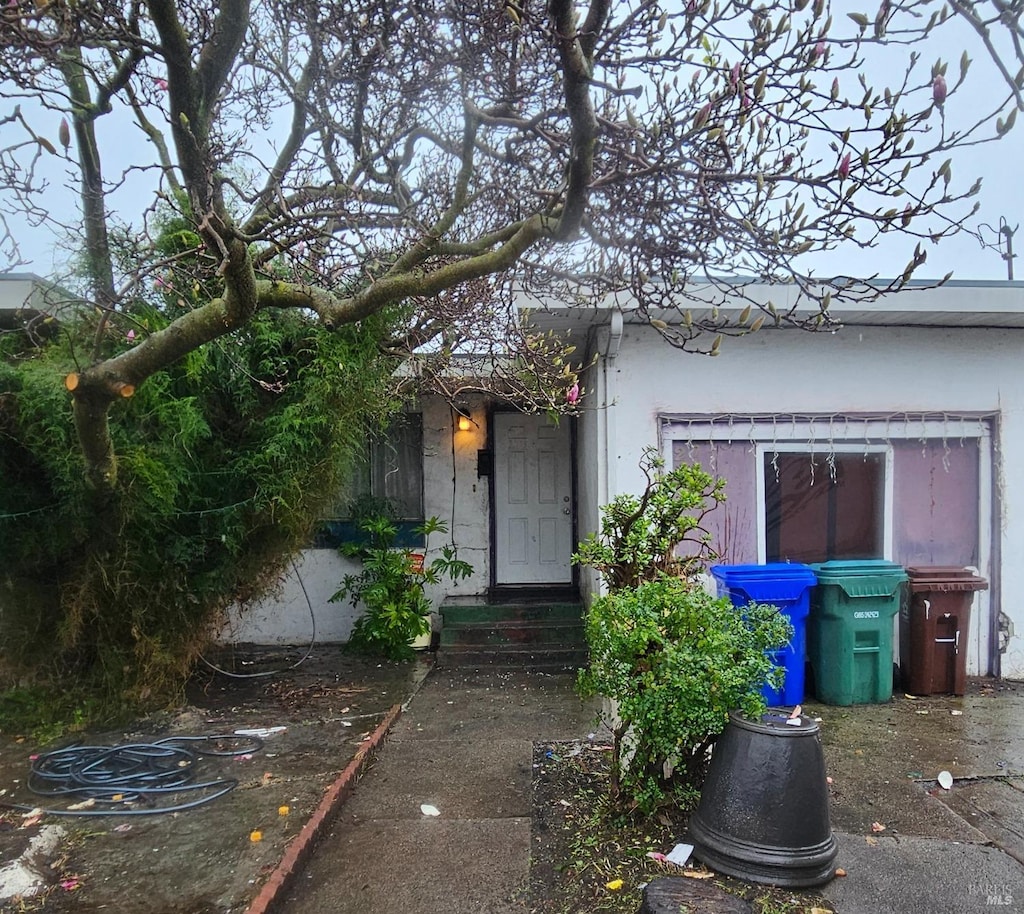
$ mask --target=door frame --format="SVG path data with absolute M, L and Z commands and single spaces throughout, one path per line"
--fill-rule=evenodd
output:
M 495 469 L 499 444 L 496 437 L 494 418 L 497 413 L 512 414 L 522 412 L 513 408 L 495 408 L 488 411 L 487 420 L 487 450 L 489 454 L 490 471 L 488 481 L 489 525 L 489 583 L 488 596 L 491 601 L 511 599 L 574 600 L 579 599 L 579 568 L 570 562 L 570 583 L 561 585 L 537 584 L 498 584 L 497 579 L 497 544 L 496 527 L 497 523 Z M 562 416 L 559 421 L 569 423 L 570 504 L 571 542 L 575 545 L 578 541 L 578 505 L 577 426 L 574 416 Z

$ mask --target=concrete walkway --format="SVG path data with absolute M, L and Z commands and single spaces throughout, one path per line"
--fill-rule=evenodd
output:
M 573 692 L 573 676 L 514 671 L 468 672 L 436 669 L 416 694 L 345 806 L 278 909 L 289 914 L 356 914 L 525 914 L 527 905 L 532 804 L 533 743 L 583 737 L 594 729 L 597 706 L 583 704 Z M 440 816 L 426 816 L 421 810 L 423 803 L 436 807 Z
M 527 914 L 534 742 L 582 738 L 595 729 L 597 704 L 584 705 L 573 693 L 573 676 L 509 671 L 471 672 L 434 669 L 401 715 L 375 759 L 275 911 L 291 914 Z M 848 875 L 832 880 L 822 891 L 840 914 L 960 914 L 1024 908 L 1024 744 L 1024 688 L 1000 688 L 964 698 L 935 698 L 845 709 L 812 706 L 811 713 L 822 715 L 827 767 L 834 780 L 832 818 L 840 847 L 837 863 Z M 944 767 L 958 778 L 953 791 L 943 791 L 927 780 Z M 436 806 L 439 816 L 425 816 L 421 805 Z M 887 822 L 886 832 L 874 833 L 873 820 Z

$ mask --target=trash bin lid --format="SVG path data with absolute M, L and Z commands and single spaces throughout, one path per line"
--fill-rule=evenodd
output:
M 809 565 L 791 562 L 772 562 L 774 563 L 724 564 L 711 565 L 711 572 L 717 576 L 741 576 L 746 575 L 776 577 L 802 577 L 813 576 L 813 570 Z
M 902 566 L 895 562 L 880 560 L 834 560 L 811 566 L 816 574 L 819 585 L 838 585 L 849 597 L 885 597 L 892 596 L 903 582 L 908 580 L 907 575 Z
M 958 566 L 909 566 L 907 570 L 912 592 L 922 592 L 926 591 L 937 592 L 972 591 L 988 589 L 988 581 L 969 568 Z
M 817 579 L 810 566 L 798 563 L 768 563 L 760 564 L 716 565 L 709 568 L 716 580 L 730 589 L 742 591 L 751 601 L 769 603 L 775 600 L 796 601 L 809 588 L 816 584 Z

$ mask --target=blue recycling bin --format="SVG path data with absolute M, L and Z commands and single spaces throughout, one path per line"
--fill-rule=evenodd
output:
M 769 564 L 715 565 L 710 569 L 716 581 L 719 596 L 726 596 L 737 608 L 750 603 L 775 605 L 793 626 L 793 636 L 788 646 L 770 654 L 774 663 L 785 670 L 783 686 L 778 691 L 766 685 L 761 693 L 769 706 L 794 706 L 804 701 L 806 622 L 810 608 L 810 592 L 817 582 L 816 575 L 810 566 L 797 563 L 767 563 Z

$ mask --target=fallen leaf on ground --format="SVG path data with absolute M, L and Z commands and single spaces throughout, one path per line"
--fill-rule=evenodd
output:
M 837 868 L 835 871 L 835 876 L 841 878 L 847 876 L 847 872 L 842 868 Z
M 91 798 L 68 806 L 68 811 L 77 811 L 88 810 L 95 806 L 96 802 L 94 798 Z
M 713 878 L 715 874 L 709 871 L 702 871 L 686 870 L 681 874 L 685 877 L 697 879 L 708 879 Z
M 606 888 L 612 891 L 616 891 L 620 890 L 623 886 L 623 880 L 621 879 L 610 880 L 606 885 Z
M 21 828 L 31 827 L 39 823 L 43 818 L 45 814 L 41 808 L 36 808 L 22 815 L 23 822 L 21 824 Z
M 878 846 L 879 843 L 877 838 L 870 836 L 866 836 L 866 844 L 870 846 Z
M 871 828 L 873 832 L 878 833 L 884 832 L 886 830 L 886 826 L 876 821 L 872 823 Z

